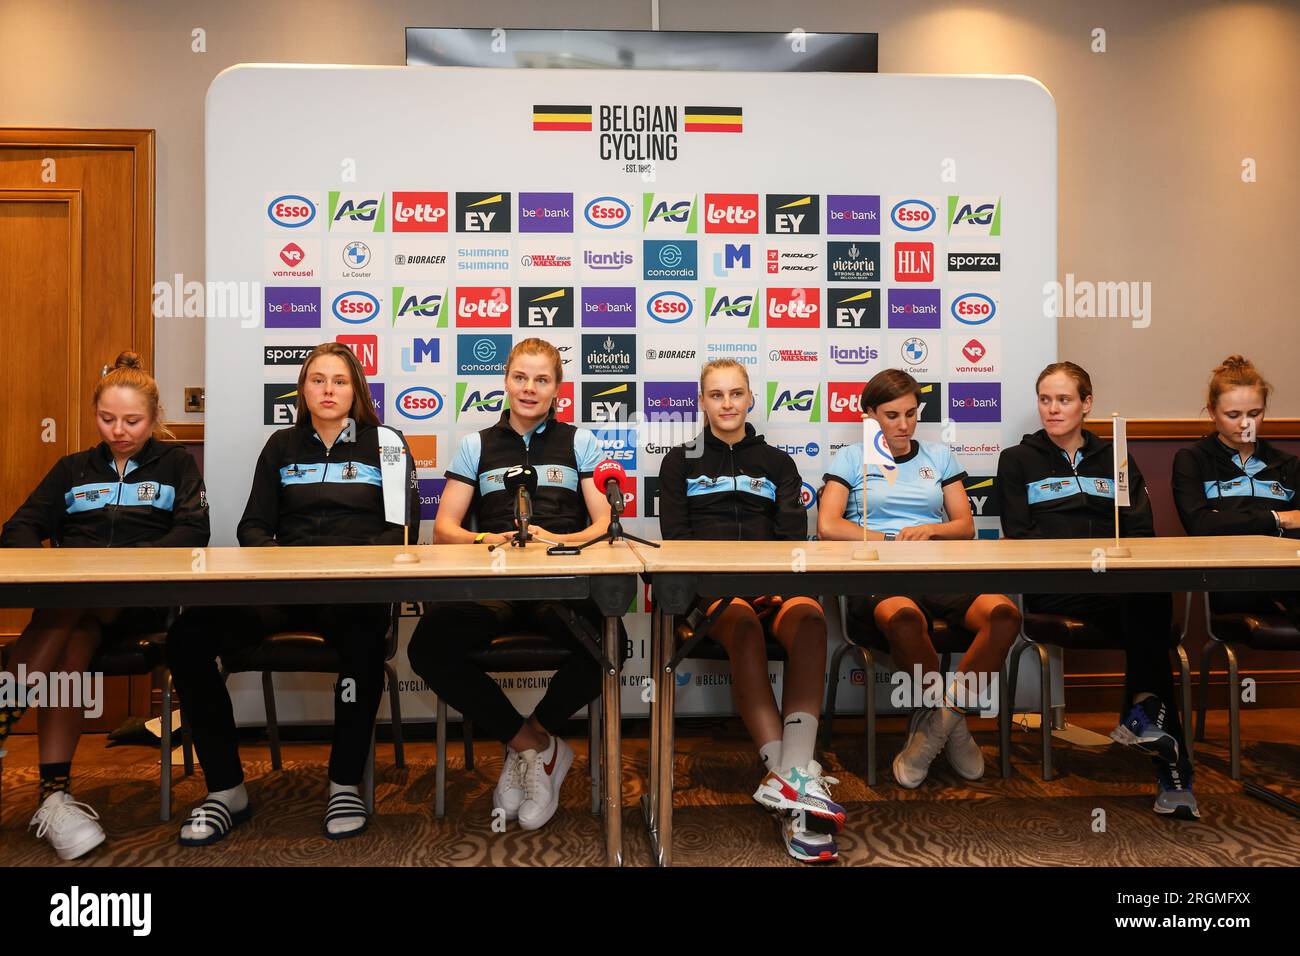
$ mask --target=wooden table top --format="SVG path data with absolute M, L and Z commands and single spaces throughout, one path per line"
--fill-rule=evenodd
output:
M 404 578 L 449 578 L 497 574 L 506 576 L 639 574 L 644 566 L 625 544 L 601 543 L 576 556 L 547 555 L 545 544 L 488 551 L 485 545 L 337 547 L 275 547 L 259 548 L 213 547 L 192 551 L 186 548 L 94 549 L 0 549 L 0 584 L 45 583 L 72 580 L 104 582 L 156 579 L 160 581 Z M 405 550 L 419 555 L 419 563 L 394 563 L 393 556 Z
M 831 541 L 790 542 L 784 541 L 739 542 L 667 541 L 658 549 L 631 544 L 649 573 L 718 573 L 773 572 L 800 570 L 808 572 L 954 570 L 1092 570 L 1097 548 L 1103 551 L 1114 543 L 1112 538 L 1033 540 L 981 539 L 957 541 L 869 542 L 878 555 L 877 560 L 857 560 L 852 555 L 863 542 Z M 1104 557 L 1108 568 L 1261 568 L 1294 567 L 1300 572 L 1300 542 L 1268 536 L 1125 538 L 1121 543 L 1131 551 L 1132 557 Z

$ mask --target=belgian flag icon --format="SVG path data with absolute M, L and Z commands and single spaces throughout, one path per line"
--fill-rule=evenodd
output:
M 743 124 L 742 107 L 706 106 L 685 106 L 684 128 L 685 132 L 718 132 L 741 133 Z
M 533 131 L 592 131 L 592 107 L 588 105 L 535 105 L 533 109 Z

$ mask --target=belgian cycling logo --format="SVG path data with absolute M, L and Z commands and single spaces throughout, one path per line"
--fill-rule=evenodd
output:
M 1099 479 L 1094 479 L 1094 486 L 1098 493 L 1104 495 L 1109 495 L 1111 490 L 1110 483 L 1107 479 L 1097 478 Z
M 562 469 L 557 467 L 548 467 L 545 472 L 548 483 L 557 485 L 562 483 L 564 479 L 564 473 Z
M 355 480 L 358 472 L 357 466 L 354 462 L 348 461 L 341 470 L 341 476 L 343 480 L 348 481 Z
M 154 501 L 157 496 L 157 485 L 151 482 L 142 482 L 136 485 L 136 491 L 137 499 L 142 503 L 148 503 Z
M 918 475 L 920 479 L 927 481 L 935 480 L 936 476 L 934 469 L 928 466 L 923 466 L 918 469 Z

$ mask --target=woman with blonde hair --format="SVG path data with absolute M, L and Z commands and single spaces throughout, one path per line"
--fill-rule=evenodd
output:
M 155 435 L 171 436 L 163 424 L 157 382 L 142 368 L 138 354 L 125 350 L 96 385 L 92 397 L 100 443 L 93 448 L 61 457 L 0 531 L 0 546 L 34 548 L 46 541 L 63 548 L 202 547 L 209 539 L 208 510 L 202 477 L 193 457 L 180 445 L 160 443 Z M 9 669 L 30 681 L 49 673 L 84 673 L 98 647 L 166 627 L 166 608 L 39 608 L 9 653 Z M 75 859 L 102 843 L 106 838 L 95 811 L 70 795 L 71 764 L 82 729 L 84 707 L 52 701 L 36 708 L 40 758 L 40 807 L 32 820 L 39 836 L 47 838 L 61 859 Z M 0 753 L 8 735 L 27 708 L 20 705 L 0 709 Z

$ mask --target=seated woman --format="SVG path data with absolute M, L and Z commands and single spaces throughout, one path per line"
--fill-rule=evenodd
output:
M 339 653 L 341 664 L 334 692 L 335 715 L 324 832 L 331 840 L 355 836 L 366 830 L 369 816 L 359 790 L 384 682 L 385 637 L 391 620 L 388 604 L 193 607 L 186 610 L 171 627 L 167 644 L 168 658 L 209 791 L 179 831 L 181 845 L 204 846 L 218 842 L 252 815 L 238 748 L 233 706 L 215 660 L 219 656 L 256 645 L 269 635 L 294 629 L 317 633 Z M 386 522 L 380 461 L 379 422 L 363 371 L 351 348 L 329 341 L 312 349 L 299 372 L 295 424 L 272 434 L 259 456 L 246 508 L 237 529 L 239 544 L 246 547 L 334 546 L 343 548 L 403 544 L 404 526 Z M 413 462 L 408 458 L 406 484 L 412 541 L 418 536 L 419 501 Z
M 1094 403 L 1089 373 L 1073 362 L 1058 362 L 1044 368 L 1037 381 L 1038 410 L 1044 427 L 1001 453 L 997 476 L 1004 534 L 1009 538 L 1104 538 L 1114 534 L 1114 447 L 1082 426 Z M 1121 724 L 1111 733 L 1113 739 L 1152 756 L 1157 776 L 1156 812 L 1190 820 L 1201 815 L 1192 791 L 1192 768 L 1187 755 L 1181 752 L 1183 736 L 1175 699 L 1169 653 L 1173 597 L 1167 593 L 1131 594 L 1026 594 L 1026 611 L 1075 617 L 1095 626 L 1126 649 L 1127 672 Z M 1120 509 L 1121 535 L 1131 537 L 1154 536 L 1152 509 L 1141 472 L 1129 449 L 1130 506 Z
M 97 382 L 92 398 L 101 443 L 93 448 L 62 457 L 0 531 L 0 546 L 32 548 L 47 540 L 63 548 L 203 547 L 209 540 L 208 510 L 202 477 L 192 455 L 182 446 L 160 444 L 154 434 L 170 435 L 163 424 L 157 384 L 134 352 L 121 352 L 112 369 Z M 166 627 L 167 608 L 38 608 L 11 650 L 9 664 L 14 673 L 23 668 L 29 682 L 52 673 L 84 673 L 99 646 Z M 67 704 L 40 707 L 37 712 L 40 762 L 40 807 L 31 822 L 64 861 L 78 858 L 106 839 L 94 809 L 70 796 L 71 764 L 82 729 L 84 707 Z M 0 754 L 10 731 L 27 708 L 16 706 L 0 709 Z
M 926 779 L 930 766 L 941 750 L 959 777 L 977 781 L 984 774 L 984 756 L 968 730 L 966 716 L 979 710 L 978 686 L 997 687 L 1005 658 L 1020 629 L 1021 617 L 1014 603 L 1002 594 L 881 594 L 850 600 L 848 627 L 884 635 L 895 666 L 906 674 L 945 681 L 931 635 L 934 620 L 942 619 L 949 627 L 974 634 L 957 672 L 944 686 L 942 707 L 919 707 L 912 713 L 905 745 L 893 762 L 894 777 L 903 787 L 916 788 Z M 866 384 L 860 400 L 864 415 L 876 419 L 898 469 L 893 483 L 877 466 L 869 466 L 864 489 L 863 447 L 860 442 L 840 449 L 827 472 L 818 512 L 818 537 L 824 540 L 862 540 L 865 524 L 867 539 L 910 541 L 974 538 L 972 510 L 962 480 L 966 475 L 946 445 L 914 440 L 921 390 L 914 377 L 900 370 L 886 368 Z
M 1258 437 L 1264 419 L 1271 386 L 1248 359 L 1233 354 L 1211 372 L 1206 407 L 1216 430 L 1189 448 L 1179 449 L 1173 461 L 1173 497 L 1183 526 L 1188 535 L 1224 535 L 1261 534 L 1300 538 L 1300 510 L 1296 509 L 1300 478 L 1300 459 Z M 1250 592 L 1210 593 L 1210 606 L 1214 613 L 1285 613 L 1300 621 L 1300 591 L 1280 593 Z
M 505 747 L 503 768 L 493 796 L 494 807 L 525 829 L 542 828 L 557 811 L 561 784 L 573 762 L 574 752 L 558 733 L 566 720 L 601 693 L 602 667 L 570 628 L 569 614 L 584 619 L 597 634 L 603 633 L 604 617 L 594 600 L 578 601 L 504 601 L 429 603 L 407 647 L 411 666 L 440 697 Z M 506 490 L 503 477 L 511 467 L 530 465 L 538 475 L 530 533 L 551 542 L 580 544 L 604 533 L 610 521 L 610 504 L 591 478 L 601 456 L 593 433 L 556 420 L 556 399 L 562 379 L 562 359 L 557 349 L 544 339 L 530 338 L 515 343 L 506 363 L 505 388 L 509 403 L 496 424 L 464 437 L 450 466 L 434 527 L 436 543 L 502 545 L 515 537 L 514 496 Z M 530 717 L 519 713 L 494 679 L 471 658 L 494 638 L 515 627 L 539 631 L 574 654 L 553 675 L 544 696 Z M 618 646 L 625 657 L 627 644 L 624 633 Z
M 826 665 L 826 624 L 820 603 L 809 597 L 765 596 L 734 600 L 710 628 L 709 635 L 725 648 L 732 666 L 734 702 L 768 772 L 753 795 L 758 804 L 782 813 L 784 842 L 789 855 L 805 863 L 836 860 L 838 852 L 833 835 L 843 829 L 845 810 L 831 799 L 827 784 L 839 781 L 823 775 L 814 753 Z M 800 500 L 802 482 L 792 457 L 766 442 L 745 419 L 753 399 L 745 366 L 731 359 L 716 359 L 705 364 L 700 379 L 700 407 L 706 427 L 692 443 L 675 447 L 665 456 L 660 469 L 660 528 L 664 539 L 807 541 L 807 514 Z M 769 683 L 765 635 L 778 641 L 787 649 L 782 706 L 779 711 Z M 720 602 L 710 601 L 700 609 L 709 612 Z

